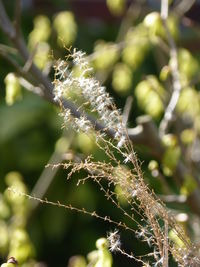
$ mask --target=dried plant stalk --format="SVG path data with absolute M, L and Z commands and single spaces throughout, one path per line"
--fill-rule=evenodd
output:
M 149 188 L 145 183 L 140 163 L 134 150 L 133 145 L 129 138 L 121 117 L 121 112 L 116 107 L 112 99 L 106 91 L 93 76 L 93 71 L 86 59 L 85 54 L 79 51 L 74 50 L 68 57 L 66 61 L 60 60 L 55 67 L 56 72 L 54 82 L 55 88 L 54 92 L 56 101 L 60 104 L 61 110 L 61 115 L 64 120 L 63 126 L 72 125 L 76 131 L 81 131 L 85 133 L 95 133 L 97 146 L 103 150 L 109 159 L 109 162 L 95 162 L 91 156 L 80 162 L 69 162 L 51 166 L 54 168 L 61 166 L 68 171 L 68 180 L 72 177 L 74 173 L 84 169 L 88 173 L 87 177 L 79 180 L 77 185 L 91 179 L 98 184 L 108 200 L 112 202 L 130 220 L 130 225 L 120 222 L 116 222 L 108 216 L 101 216 L 96 214 L 96 212 L 89 212 L 84 209 L 79 209 L 68 205 L 64 205 L 58 202 L 57 203 L 30 197 L 41 202 L 58 206 L 84 213 L 115 224 L 119 228 L 121 227 L 132 232 L 139 238 L 146 242 L 151 247 L 153 247 L 153 252 L 146 255 L 136 257 L 131 253 L 127 253 L 121 248 L 121 244 L 117 230 L 109 234 L 108 239 L 111 251 L 117 251 L 131 258 L 136 259 L 144 263 L 144 266 L 149 266 L 146 260 L 149 257 L 154 265 L 167 267 L 169 255 L 172 255 L 179 266 L 200 266 L 200 260 L 197 250 L 186 235 L 185 231 L 178 225 L 172 215 L 170 215 L 166 207 L 161 201 Z M 77 96 L 76 103 L 81 111 L 81 117 L 77 118 L 73 117 L 70 110 L 64 108 L 63 102 L 65 98 L 70 96 L 71 91 Z M 104 125 L 104 129 L 112 131 L 113 139 L 107 139 L 104 132 L 97 131 L 85 115 L 88 110 Z M 129 206 L 129 211 L 125 210 L 120 204 L 119 197 L 112 189 L 118 185 L 121 189 L 121 194 L 126 200 Z M 182 242 L 183 246 L 179 247 L 169 236 L 169 231 L 173 231 Z M 132 227 L 133 223 L 137 225 L 137 230 Z

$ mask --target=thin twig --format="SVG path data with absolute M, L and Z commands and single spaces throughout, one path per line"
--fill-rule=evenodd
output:
M 10 20 L 7 15 L 3 4 L 1 0 L 0 1 L 0 26 L 3 32 L 11 38 L 14 38 L 15 34 L 15 30 Z
M 13 66 L 16 72 L 20 77 L 19 76 L 19 81 L 22 86 L 29 91 L 30 91 L 40 96 L 40 97 L 44 97 L 44 89 L 42 89 L 42 85 L 38 86 L 36 86 L 36 81 L 34 81 L 33 77 L 28 73 L 24 71 L 24 69 L 7 53 L 3 50 L 1 49 L 1 45 L 0 48 L 0 55 L 12 66 Z
M 18 50 L 15 48 L 8 46 L 9 45 L 0 44 L 0 50 L 4 52 L 5 53 L 10 53 L 15 55 L 18 54 Z
M 130 97 L 127 97 L 123 112 L 122 117 L 122 123 L 126 126 L 127 124 L 131 109 L 133 101 L 133 97 L 132 96 L 128 96 Z
M 196 1 L 197 0 L 189 0 L 191 1 L 185 0 L 181 0 L 183 1 L 178 1 L 178 4 L 174 6 L 176 7 L 173 8 L 173 12 L 177 15 L 175 16 L 181 17 L 188 11 L 189 11 L 192 6 L 193 6 Z
M 162 0 L 161 3 L 161 17 L 164 21 L 165 20 L 168 18 L 168 0 Z
M 164 235 L 164 246 L 163 244 L 164 251 L 163 266 L 164 267 L 168 267 L 169 257 L 168 253 L 169 254 L 168 250 L 169 251 L 168 236 L 168 222 L 166 218 L 164 225 L 165 230 Z
M 160 133 L 161 138 L 167 131 L 171 122 L 172 122 L 174 115 L 176 106 L 178 102 L 180 95 L 181 89 L 182 89 L 180 80 L 180 76 L 178 66 L 178 61 L 177 50 L 176 45 L 167 25 L 166 16 L 168 14 L 168 2 L 166 5 L 167 0 L 162 0 L 162 6 L 161 4 L 162 9 L 162 13 L 163 17 L 162 18 L 164 27 L 167 35 L 168 41 L 170 48 L 170 64 L 172 76 L 172 94 L 169 102 L 166 108 L 164 116 L 160 124 L 160 125 L 159 129 Z M 167 10 L 164 10 L 165 7 Z
M 16 0 L 15 9 L 15 17 L 14 24 L 16 32 L 16 35 L 19 35 L 20 33 L 21 26 L 20 28 L 21 22 L 21 11 L 22 9 L 21 0 Z
M 182 203 L 182 204 L 186 203 L 187 197 L 184 195 L 159 195 L 159 197 L 163 202 L 168 203 Z
M 29 56 L 28 60 L 26 61 L 24 66 L 23 69 L 25 72 L 28 72 L 30 69 L 33 63 L 33 60 L 35 55 L 37 51 L 37 45 L 39 44 L 36 44 L 33 50 Z
M 19 77 L 19 81 L 20 85 L 26 89 L 27 90 L 42 97 L 43 96 L 43 92 L 41 88 L 42 87 L 35 86 L 31 83 L 25 79 L 21 77 Z
M 102 216 L 97 214 L 96 211 L 88 211 L 83 208 L 78 208 L 69 204 L 64 204 L 58 201 L 57 202 L 49 201 L 47 198 L 41 199 L 35 196 L 30 195 L 22 192 L 13 187 L 11 187 L 7 189 L 9 190 L 9 191 L 20 196 L 23 196 L 28 198 L 29 199 L 37 201 L 43 204 L 46 204 L 74 211 L 82 213 L 96 218 L 101 220 L 105 222 L 111 223 L 116 226 L 130 231 L 130 232 L 135 233 L 135 230 L 128 226 L 124 223 L 115 221 L 113 220 L 108 216 Z

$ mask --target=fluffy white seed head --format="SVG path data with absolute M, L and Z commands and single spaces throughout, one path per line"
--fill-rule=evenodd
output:
M 127 140 L 125 130 L 125 128 L 122 123 L 120 110 L 117 109 L 113 101 L 112 97 L 106 92 L 106 88 L 100 85 L 100 83 L 91 75 L 93 71 L 85 55 L 82 51 L 78 51 L 74 49 L 72 54 L 68 57 L 72 59 L 72 62 L 61 60 L 58 61 L 55 67 L 56 72 L 55 77 L 54 86 L 55 84 L 54 92 L 55 96 L 54 100 L 62 104 L 62 100 L 67 94 L 71 90 L 73 94 L 77 89 L 77 94 L 81 97 L 83 102 L 88 104 L 91 111 L 98 115 L 97 120 L 104 125 L 106 128 L 116 130 L 115 139 L 118 142 L 117 147 L 120 148 L 124 146 Z M 75 128 L 80 130 L 86 132 L 91 130 L 91 124 L 83 115 L 81 118 L 75 119 L 73 121 L 75 124 Z M 65 109 L 62 115 L 66 123 L 70 118 L 72 123 L 72 118 L 71 114 Z M 79 75 L 75 75 L 73 69 L 69 67 L 71 63 L 80 70 Z M 80 104 L 82 106 L 78 108 L 84 109 L 84 104 Z

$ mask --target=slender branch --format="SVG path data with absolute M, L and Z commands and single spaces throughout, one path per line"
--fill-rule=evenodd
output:
M 37 43 L 33 50 L 31 54 L 30 54 L 28 59 L 25 63 L 25 64 L 23 68 L 25 72 L 28 72 L 33 64 L 33 60 L 35 55 L 37 51 Z
M 164 225 L 165 230 L 164 237 L 164 242 L 163 249 L 164 247 L 163 255 L 164 253 L 163 262 L 163 267 L 168 267 L 169 265 L 168 266 L 169 260 L 169 251 L 168 236 L 168 222 L 169 221 L 165 220 Z
M 170 48 L 170 64 L 172 76 L 172 89 L 173 89 L 171 97 L 167 107 L 166 108 L 165 113 L 163 119 L 160 124 L 160 136 L 162 137 L 167 131 L 171 122 L 172 122 L 174 115 L 176 106 L 178 102 L 180 95 L 181 89 L 182 89 L 180 80 L 180 76 L 178 66 L 178 61 L 177 50 L 176 45 L 170 32 L 168 28 L 166 18 L 167 20 L 168 8 L 168 0 L 162 0 L 162 6 L 161 4 L 162 9 L 161 12 L 164 27 L 167 35 L 168 41 Z
M 173 10 L 176 15 L 176 16 L 181 17 L 188 11 L 189 11 L 192 6 L 193 6 L 196 1 L 197 0 L 189 0 L 191 1 L 185 0 L 181 0 L 183 1 L 179 1 L 177 5 L 176 4 Z
M 14 24 L 16 32 L 16 35 L 19 35 L 20 33 L 20 31 L 21 27 L 20 29 L 21 19 L 21 12 L 22 8 L 21 4 L 21 0 L 16 0 L 15 11 L 15 17 Z
M 7 50 L 3 48 L 5 47 L 0 45 L 0 53 L 1 57 L 3 57 L 10 65 L 16 69 L 18 69 L 21 73 L 20 69 L 21 71 L 20 65 L 12 58 L 14 57 L 12 57 L 8 54 L 8 50 Z
M 164 21 L 165 20 L 168 18 L 168 0 L 162 0 L 161 3 L 161 17 Z
M 128 121 L 132 105 L 133 101 L 133 97 L 132 96 L 128 96 L 130 97 L 127 97 L 123 112 L 122 119 L 122 123 L 126 126 Z
M 27 90 L 34 93 L 35 94 L 39 95 L 39 96 L 43 97 L 43 92 L 41 88 L 42 87 L 35 86 L 31 83 L 25 79 L 21 77 L 19 77 L 19 81 L 20 85 L 26 89 Z
M 0 44 L 0 50 L 4 52 L 5 53 L 10 53 L 15 55 L 19 53 L 18 52 L 17 49 L 3 44 Z
M 141 116 L 137 118 L 137 122 L 138 126 L 134 128 L 130 129 L 128 129 L 129 138 L 133 141 L 134 144 L 142 144 L 147 146 L 152 151 L 150 151 L 152 155 L 153 155 L 157 158 L 161 159 L 164 152 L 164 149 L 161 142 L 160 138 L 158 134 L 158 130 L 155 124 L 150 116 L 146 115 L 145 116 Z
M 14 38 L 15 34 L 15 30 L 10 20 L 7 15 L 4 7 L 1 0 L 0 1 L 0 26 L 3 32 L 8 36 L 10 37 L 8 38 Z
M 40 96 L 40 97 L 44 97 L 44 90 L 42 87 L 42 85 L 38 86 L 35 85 L 37 84 L 36 82 L 30 74 L 25 71 L 24 70 L 7 52 L 2 49 L 1 50 L 1 45 L 0 47 L 0 56 L 1 56 L 15 69 L 16 73 L 20 76 L 19 80 L 21 85 L 26 89 Z
M 159 197 L 163 202 L 168 203 L 179 203 L 183 204 L 186 203 L 187 197 L 184 195 L 159 195 Z

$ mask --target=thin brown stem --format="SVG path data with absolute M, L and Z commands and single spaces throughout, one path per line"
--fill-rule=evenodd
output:
M 15 9 L 15 16 L 14 23 L 16 34 L 17 35 L 21 34 L 20 33 L 21 27 L 20 28 L 21 22 L 21 15 L 22 5 L 21 0 L 16 0 Z

